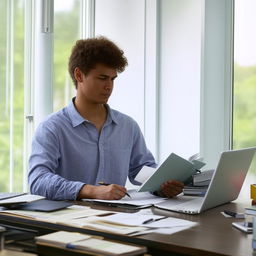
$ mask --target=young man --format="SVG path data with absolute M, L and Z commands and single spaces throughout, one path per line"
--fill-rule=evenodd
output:
M 122 72 L 127 65 L 127 61 L 122 50 L 117 47 L 114 43 L 103 37 L 82 40 L 78 40 L 73 48 L 69 61 L 69 71 L 77 91 L 76 96 L 69 105 L 58 112 L 54 113 L 38 126 L 32 144 L 32 152 L 29 162 L 30 171 L 28 177 L 31 193 L 42 195 L 54 200 L 73 200 L 85 198 L 110 199 L 120 199 L 125 196 L 126 190 L 125 185 L 127 177 L 135 184 L 134 178 L 144 165 L 156 167 L 154 158 L 146 146 L 144 138 L 137 123 L 128 116 L 110 108 L 107 103 L 113 89 L 114 81 L 118 73 Z M 182 183 L 175 181 L 167 181 L 162 187 L 163 196 L 171 197 L 181 192 L 183 187 Z M 98 182 L 104 182 L 111 185 L 105 186 L 99 186 Z

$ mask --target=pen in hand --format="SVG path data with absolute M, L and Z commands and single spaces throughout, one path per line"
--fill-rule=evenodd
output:
M 103 182 L 102 182 L 98 182 L 99 185 L 102 185 L 107 186 L 111 184 Z M 131 197 L 126 191 L 125 193 L 126 195 L 131 198 Z

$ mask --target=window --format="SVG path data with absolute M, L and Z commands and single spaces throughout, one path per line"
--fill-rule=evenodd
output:
M 34 32 L 35 11 L 39 6 L 32 0 L 1 0 L 0 3 L 0 102 L 0 187 L 1 191 L 27 191 L 27 164 L 34 124 L 33 120 L 34 112 L 33 104 L 34 92 L 34 79 L 33 64 L 34 53 L 33 48 L 35 43 Z M 60 108 L 68 102 L 73 94 L 71 83 L 69 77 L 67 63 L 71 47 L 79 35 L 79 8 L 82 1 L 76 0 L 65 1 L 55 0 L 55 32 L 54 43 L 55 47 L 54 56 L 54 111 Z
M 160 163 L 172 150 L 186 157 L 200 150 L 204 157 L 211 159 L 211 164 L 215 164 L 221 150 L 230 148 L 230 131 L 231 81 L 233 10 L 233 0 L 226 1 L 198 0 L 189 1 L 165 0 L 161 1 L 125 0 L 121 2 L 114 0 L 84 0 L 54 1 L 54 24 L 53 33 L 46 37 L 41 31 L 41 40 L 51 47 L 42 49 L 42 53 L 49 63 L 37 59 L 37 63 L 33 62 L 37 46 L 34 21 L 41 20 L 36 12 L 41 1 L 27 0 L 0 0 L 0 7 L 0 162 L 0 186 L 2 191 L 13 190 L 26 190 L 27 159 L 33 127 L 33 116 L 39 120 L 52 111 L 57 111 L 67 104 L 76 93 L 68 73 L 68 60 L 71 48 L 78 38 L 96 35 L 103 35 L 114 41 L 124 50 L 129 62 L 127 69 L 115 83 L 116 87 L 110 101 L 111 106 L 133 117 L 139 124 L 149 147 Z M 254 1 L 236 0 L 235 33 L 235 65 L 233 143 L 234 148 L 255 146 L 256 142 L 255 130 L 256 126 L 254 100 L 256 95 L 255 86 L 256 58 L 254 49 L 255 39 L 253 31 L 256 22 L 252 11 L 255 7 Z M 44 70 L 39 74 L 43 77 L 54 69 L 52 87 L 50 74 L 48 82 L 41 81 L 40 87 L 35 81 L 34 76 L 40 81 L 40 77 L 36 75 L 43 67 L 47 66 L 49 72 Z M 34 110 L 33 101 L 37 96 L 40 101 L 39 108 Z M 250 63 L 245 64 L 244 59 L 246 55 L 250 56 Z M 34 65 L 37 67 L 36 72 L 28 68 Z M 250 49 L 249 54 L 245 54 L 244 49 Z M 255 160 L 250 173 L 255 169 Z M 46 5 L 53 2 L 45 0 Z M 52 38 L 54 47 L 52 52 Z M 241 40 L 247 43 L 246 47 Z M 53 64 L 53 68 L 48 64 Z
M 71 0 L 67 1 L 59 0 L 55 0 L 54 3 L 54 67 L 53 90 L 53 107 L 55 112 L 65 106 L 71 99 L 74 95 L 74 86 L 70 78 L 68 70 L 68 59 L 71 51 L 71 47 L 73 46 L 75 41 L 78 39 L 80 30 L 79 25 L 79 18 L 80 0 Z
M 1 191 L 21 191 L 23 184 L 23 172 L 25 171 L 23 165 L 23 160 L 24 145 L 23 141 L 24 135 L 24 0 L 18 0 L 12 1 L 6 0 L 2 0 L 0 3 L 0 83 L 0 175 L 1 173 L 0 183 Z
M 234 106 L 233 129 L 233 149 L 256 146 L 256 108 L 255 104 L 256 94 L 256 51 L 255 47 L 256 43 L 256 36 L 254 32 L 256 24 L 255 9 L 256 11 L 256 2 L 253 0 L 235 0 L 235 36 L 234 59 Z M 256 161 L 255 156 L 244 186 L 244 194 L 249 198 L 249 184 L 255 183 L 256 179 Z

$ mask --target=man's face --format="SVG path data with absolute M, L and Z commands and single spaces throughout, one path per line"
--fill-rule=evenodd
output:
M 114 83 L 114 79 L 117 77 L 117 73 L 115 69 L 106 66 L 102 64 L 97 64 L 94 69 L 90 70 L 85 76 L 82 72 L 81 75 L 81 82 L 77 82 L 77 94 L 79 94 L 79 96 L 83 97 L 83 99 L 91 103 L 98 104 L 102 104 L 107 103 L 108 100 L 112 92 Z

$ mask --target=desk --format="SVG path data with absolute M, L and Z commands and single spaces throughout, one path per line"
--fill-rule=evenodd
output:
M 0 256 L 36 256 L 36 254 L 27 253 L 10 250 L 3 250 L 1 251 L 0 252 Z
M 167 215 L 197 222 L 199 223 L 199 225 L 187 230 L 170 235 L 164 235 L 153 233 L 136 237 L 132 237 L 107 233 L 91 230 L 44 222 L 24 218 L 5 215 L 0 213 L 0 223 L 15 226 L 37 230 L 39 234 L 50 233 L 48 232 L 59 230 L 74 231 L 96 235 L 102 235 L 107 238 L 122 241 L 148 246 L 148 254 L 159 256 L 172 255 L 194 255 L 199 256 L 203 255 L 212 256 L 220 255 L 241 256 L 247 256 L 252 255 L 252 246 L 251 248 L 252 235 L 245 234 L 236 228 L 232 227 L 231 223 L 236 220 L 233 218 L 225 218 L 220 212 L 224 210 L 243 211 L 245 206 L 250 205 L 248 200 L 248 204 L 234 203 L 223 205 L 207 211 L 198 215 L 190 215 L 168 212 Z M 158 210 L 153 208 L 152 210 L 154 213 L 166 215 L 166 211 Z M 92 208 L 104 209 L 108 209 L 105 207 L 96 206 Z M 115 210 L 113 207 L 111 210 Z M 83 204 L 88 205 L 88 203 Z

